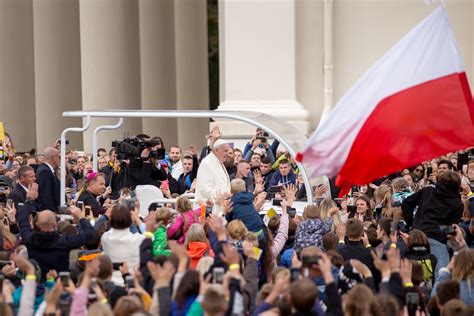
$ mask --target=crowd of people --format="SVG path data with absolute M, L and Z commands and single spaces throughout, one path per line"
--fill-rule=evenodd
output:
M 0 315 L 346 315 L 350 316 L 377 315 L 426 315 L 465 316 L 474 314 L 474 150 L 465 150 L 427 161 L 376 180 L 369 184 L 353 186 L 349 193 L 340 197 L 333 179 L 313 187 L 311 192 L 307 192 L 294 159 L 260 128 L 242 150 L 225 141 L 217 125 L 211 131 L 201 152 L 196 146 L 166 148 L 162 138 L 139 135 L 92 154 L 68 149 L 64 158 L 60 156 L 58 142 L 40 153 L 17 153 L 12 140 L 7 133 L 0 152 Z M 151 203 L 146 214 L 142 212 L 136 188 L 143 185 L 156 186 L 171 203 Z M 66 205 L 60 205 L 60 172 L 66 172 Z M 307 205 L 302 213 L 294 207 L 297 202 L 306 201 L 309 193 L 315 202 Z M 61 159 L 66 159 L 67 170 L 60 170 Z M 93 171 L 93 160 L 97 160 L 98 172 Z

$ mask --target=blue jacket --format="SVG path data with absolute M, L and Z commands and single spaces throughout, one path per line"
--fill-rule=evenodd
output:
M 297 177 L 295 173 L 291 170 L 290 170 L 289 174 L 285 176 L 282 176 L 279 171 L 276 171 L 271 178 L 269 187 L 281 185 L 295 184 L 296 182 Z
M 226 220 L 229 222 L 235 219 L 241 220 L 245 225 L 249 231 L 253 232 L 257 232 L 261 230 L 264 226 L 263 222 L 255 208 L 253 204 L 253 193 L 244 191 L 243 192 L 239 192 L 233 195 L 231 201 L 233 204 L 233 211 L 227 214 L 226 215 Z
M 460 281 L 460 298 L 465 304 L 472 305 L 474 304 L 474 279 L 468 280 L 465 279 Z M 441 269 L 438 274 L 438 276 L 435 283 L 433 287 L 434 291 L 441 282 L 451 279 L 451 273 L 445 268 L 441 268 Z

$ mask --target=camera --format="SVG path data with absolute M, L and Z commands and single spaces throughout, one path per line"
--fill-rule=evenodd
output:
M 141 138 L 135 136 L 131 136 L 121 141 L 112 141 L 112 147 L 114 147 L 117 155 L 117 159 L 122 160 L 129 159 L 146 159 L 150 158 L 163 159 L 165 158 L 165 149 L 151 150 L 152 147 L 162 144 L 159 140 L 145 140 Z M 149 149 L 150 153 L 148 157 L 142 158 L 140 156 L 144 149 Z

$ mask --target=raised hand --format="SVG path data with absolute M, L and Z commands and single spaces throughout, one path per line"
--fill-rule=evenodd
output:
M 167 260 L 163 263 L 163 267 L 158 264 L 151 261 L 147 262 L 147 267 L 152 277 L 155 282 L 155 285 L 159 287 L 166 287 L 170 285 L 170 282 L 176 270 L 174 266 L 171 262 Z
M 327 191 L 328 190 L 328 186 L 326 184 L 322 184 L 318 186 L 317 186 L 314 191 L 314 194 L 316 198 L 320 198 L 324 196 L 324 195 Z
M 193 157 L 197 156 L 197 149 L 194 145 L 190 144 L 192 145 L 189 145 L 187 152 L 191 157 Z
M 284 190 L 288 205 L 289 206 L 291 207 L 296 198 L 296 193 L 298 189 L 295 185 L 291 184 L 290 184 L 286 186 L 285 185 Z
M 350 262 L 353 267 L 360 273 L 362 274 L 364 278 L 367 278 L 372 276 L 372 274 L 369 268 L 364 264 L 358 260 L 354 259 L 351 259 Z
M 220 254 L 220 258 L 228 265 L 234 264 L 238 264 L 240 261 L 240 257 L 237 250 L 233 247 L 227 244 L 224 244 L 222 250 L 223 248 L 223 252 Z
M 27 200 L 32 201 L 36 200 L 38 197 L 39 193 L 38 191 L 39 187 L 37 183 L 33 183 L 28 187 L 28 191 L 26 195 Z

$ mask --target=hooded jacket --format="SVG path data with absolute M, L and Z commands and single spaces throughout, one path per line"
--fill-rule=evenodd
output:
M 41 269 L 43 279 L 49 270 L 55 270 L 58 272 L 69 270 L 69 254 L 70 250 L 84 246 L 87 242 L 91 240 L 95 231 L 87 219 L 81 219 L 78 224 L 80 232 L 76 235 L 60 235 L 58 231 L 52 232 L 33 231 L 29 223 L 28 218 L 31 212 L 36 210 L 34 204 L 29 202 L 24 204 L 23 208 L 17 213 L 20 232 L 23 242 L 27 248 L 29 257 L 37 261 Z
M 269 187 L 271 188 L 273 186 L 284 185 L 295 184 L 297 179 L 296 175 L 293 171 L 291 169 L 287 176 L 282 176 L 280 172 L 278 171 L 274 172 L 270 181 Z
M 245 225 L 249 231 L 254 232 L 260 231 L 263 227 L 263 222 L 255 208 L 253 204 L 253 193 L 244 191 L 236 193 L 232 196 L 231 202 L 233 203 L 233 211 L 227 214 L 226 215 L 226 220 L 229 222 L 235 219 L 241 220 Z
M 447 241 L 446 236 L 440 231 L 440 225 L 448 225 L 460 223 L 464 207 L 460 197 L 459 188 L 454 187 L 447 184 L 438 182 L 433 186 L 426 187 L 403 200 L 402 208 L 403 216 L 408 226 L 423 231 L 428 237 L 443 243 Z M 415 217 L 412 211 L 418 206 Z
M 207 256 L 214 257 L 214 254 L 210 246 L 207 242 L 190 242 L 188 245 L 187 249 L 187 253 L 191 260 L 191 268 L 195 270 L 201 258 Z

